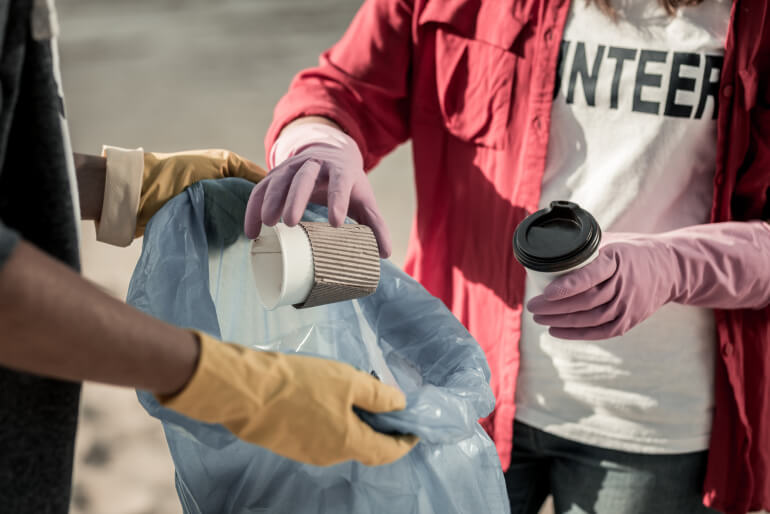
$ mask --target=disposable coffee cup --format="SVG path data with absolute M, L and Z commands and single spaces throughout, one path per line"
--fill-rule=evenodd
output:
M 595 218 L 588 212 L 575 203 L 567 201 L 554 201 L 546 208 L 538 211 L 524 219 L 515 230 L 513 241 L 514 256 L 525 267 L 532 282 L 540 293 L 554 278 L 587 265 L 597 257 L 601 238 L 601 229 Z
M 256 287 L 262 304 L 268 310 L 290 305 L 300 309 L 363 297 L 376 291 L 380 274 L 380 262 L 377 242 L 371 229 L 365 225 L 349 224 L 336 228 L 327 223 L 311 222 L 302 222 L 292 228 L 280 222 L 273 227 L 263 226 L 259 237 L 253 241 L 250 249 L 252 269 Z

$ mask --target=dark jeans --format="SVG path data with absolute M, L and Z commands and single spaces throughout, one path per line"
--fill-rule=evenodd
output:
M 598 513 L 603 514 L 684 514 L 716 513 L 701 504 L 701 489 L 707 461 L 707 452 L 664 455 L 646 455 L 603 449 L 560 438 L 519 422 L 514 422 L 514 448 L 510 467 L 505 476 L 512 514 L 537 514 L 547 496 L 552 494 L 556 514 Z

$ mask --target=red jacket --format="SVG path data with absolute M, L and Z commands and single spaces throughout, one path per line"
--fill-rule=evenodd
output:
M 417 211 L 405 268 L 454 312 L 484 348 L 492 370 L 492 387 L 497 398 L 497 409 L 484 423 L 495 440 L 504 469 L 510 462 L 524 278 L 524 270 L 513 258 L 511 243 L 515 226 L 538 205 L 546 157 L 552 99 L 561 37 L 569 8 L 569 0 L 367 0 L 338 44 L 323 54 L 318 67 L 300 72 L 279 104 L 265 143 L 269 150 L 283 125 L 302 115 L 322 115 L 334 120 L 359 143 L 367 170 L 400 143 L 412 138 L 417 196 Z M 720 349 L 716 375 L 716 402 L 707 476 L 704 483 L 704 503 L 735 514 L 770 506 L 770 308 L 759 311 L 716 312 Z M 719 95 L 718 138 L 713 221 L 770 218 L 767 199 L 770 176 L 770 38 L 767 0 L 737 0 L 729 33 Z

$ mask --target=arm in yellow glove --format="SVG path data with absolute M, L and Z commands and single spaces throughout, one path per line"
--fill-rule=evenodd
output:
M 222 150 L 201 150 L 173 153 L 145 153 L 141 149 L 129 150 L 112 147 L 104 147 L 104 158 L 75 154 L 80 194 L 82 218 L 97 220 L 97 238 L 101 241 L 120 246 L 127 246 L 136 237 L 141 236 L 148 221 L 168 200 L 180 193 L 191 184 L 202 180 L 229 177 L 238 177 L 257 182 L 266 175 L 266 170 L 230 151 Z
M 401 392 L 346 364 L 309 356 L 250 350 L 237 345 L 222 343 L 198 332 L 201 350 L 197 369 L 186 387 L 174 396 L 157 398 L 162 404 L 192 418 L 223 425 L 243 440 L 259 445 L 287 458 L 315 465 L 326 466 L 353 459 L 369 466 L 391 463 L 406 455 L 417 442 L 416 436 L 391 436 L 376 432 L 355 414 L 353 407 L 377 413 L 404 409 L 405 397 Z

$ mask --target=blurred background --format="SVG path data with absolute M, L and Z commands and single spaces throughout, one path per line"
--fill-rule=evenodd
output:
M 317 62 L 318 54 L 338 40 L 360 4 L 360 0 L 189 0 L 58 0 L 61 62 L 67 111 L 75 151 L 98 154 L 104 144 L 167 152 L 196 148 L 227 148 L 265 166 L 263 139 L 272 115 L 272 109 L 296 72 Z M 72 514 L 174 514 L 182 512 L 173 486 L 173 469 L 160 424 L 144 412 L 132 391 L 90 384 L 84 388 L 74 479 Z M 383 162 L 371 176 L 380 205 L 394 237 L 394 262 L 403 262 L 414 205 L 411 161 L 407 147 L 400 149 Z M 93 223 L 84 223 L 82 255 L 85 275 L 122 300 L 125 296 L 130 276 L 141 249 L 141 240 L 124 250 L 95 242 Z

